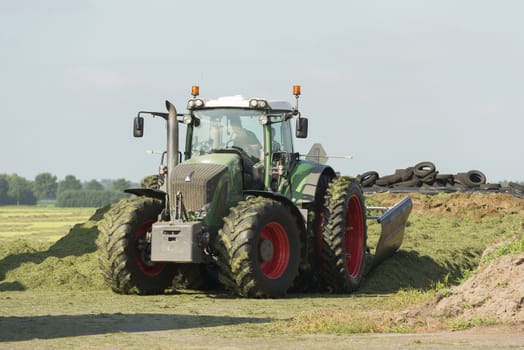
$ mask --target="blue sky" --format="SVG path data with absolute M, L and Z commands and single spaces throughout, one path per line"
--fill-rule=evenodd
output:
M 146 133 L 143 139 L 133 139 L 131 132 L 132 119 L 139 110 L 163 110 L 167 98 L 183 112 L 193 84 L 200 85 L 202 98 L 236 95 L 292 100 L 291 85 L 302 84 L 301 114 L 309 118 L 310 138 L 296 142 L 296 149 L 305 154 L 313 143 L 321 142 L 329 154 L 352 154 L 353 160 L 334 160 L 329 162 L 343 174 L 354 175 L 373 169 L 385 175 L 422 161 L 433 161 L 441 173 L 454 173 L 477 169 L 485 173 L 489 181 L 524 180 L 523 143 L 524 117 L 524 20 L 524 3 L 519 1 L 407 1 L 332 1 L 312 2 L 271 0 L 255 4 L 245 1 L 134 1 L 0 0 L 0 90 L 1 102 L 0 173 L 16 173 L 29 179 L 42 172 L 50 172 L 60 178 L 72 173 L 83 180 L 123 177 L 135 181 L 157 171 L 159 156 L 145 153 L 148 149 L 163 150 L 165 130 L 161 120 L 146 119 Z

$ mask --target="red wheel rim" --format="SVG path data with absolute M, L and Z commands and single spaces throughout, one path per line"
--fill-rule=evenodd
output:
M 259 257 L 259 265 L 261 270 L 266 277 L 272 279 L 277 279 L 283 275 L 289 263 L 290 257 L 290 246 L 286 231 L 282 225 L 276 222 L 269 222 L 262 230 L 260 236 L 260 246 L 265 239 L 272 244 L 272 255 L 270 259 L 264 260 Z
M 148 262 L 144 261 L 144 254 L 137 248 L 137 254 L 135 258 L 135 261 L 140 270 L 147 276 L 156 276 L 161 273 L 165 266 L 165 263 L 154 263 L 150 261 Z M 136 232 L 135 238 L 137 243 L 142 239 L 145 238 L 146 234 L 151 231 L 152 225 L 155 221 L 151 220 L 145 222 L 140 226 Z M 150 257 L 149 253 L 147 257 Z
M 363 215 L 360 200 L 357 195 L 353 195 L 349 200 L 346 217 L 345 246 L 347 270 L 350 277 L 355 278 L 359 276 L 362 266 L 364 247 L 364 223 L 362 219 Z

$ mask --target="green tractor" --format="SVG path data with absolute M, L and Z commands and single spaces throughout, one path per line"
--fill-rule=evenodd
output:
M 409 196 L 391 208 L 366 208 L 360 184 L 351 178 L 338 175 L 330 166 L 301 158 L 293 146 L 291 119 L 295 119 L 294 133 L 297 138 L 308 137 L 308 120 L 297 110 L 301 86 L 294 86 L 295 106 L 286 102 L 236 96 L 207 100 L 199 99 L 199 89 L 194 85 L 185 114 L 178 114 L 173 104 L 166 100 L 167 112 L 139 112 L 134 121 L 134 137 L 143 137 L 145 114 L 163 118 L 167 124 L 167 150 L 163 154 L 159 173 L 148 187 L 125 190 L 137 196 L 116 204 L 109 210 L 101 224 L 98 241 L 99 263 L 106 282 L 116 293 L 155 294 L 177 287 L 173 281 L 182 277 L 190 286 L 203 287 L 217 283 L 239 296 L 279 297 L 290 291 L 326 290 L 337 293 L 350 292 L 358 288 L 365 272 L 397 250 L 402 242 L 406 222 L 412 206 Z M 367 221 L 371 217 L 382 223 L 383 231 L 370 266 L 364 266 L 367 249 Z M 179 126 L 186 128 L 183 152 L 179 150 Z M 372 217 L 367 215 L 367 209 L 381 209 L 383 215 Z

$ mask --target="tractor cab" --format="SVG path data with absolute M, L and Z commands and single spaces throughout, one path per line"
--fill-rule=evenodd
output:
M 218 153 L 236 153 L 241 156 L 244 173 L 244 189 L 272 191 L 278 191 L 280 180 L 288 171 L 294 160 L 298 160 L 298 154 L 294 154 L 290 119 L 298 115 L 298 109 L 287 102 L 281 101 L 269 101 L 261 99 L 246 99 L 239 95 L 226 97 L 205 101 L 197 97 L 199 92 L 198 87 L 193 87 L 193 98 L 188 101 L 187 108 L 189 113 L 184 116 L 184 123 L 188 126 L 186 135 L 185 156 L 186 160 L 207 159 L 207 155 Z M 297 122 L 298 137 L 307 137 L 307 119 L 298 117 Z M 297 97 L 300 93 L 298 88 Z

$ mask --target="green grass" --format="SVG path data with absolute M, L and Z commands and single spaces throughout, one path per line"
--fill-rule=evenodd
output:
M 30 206 L 0 206 L 0 242 L 8 242 L 22 238 L 46 242 L 51 242 L 55 241 L 66 234 L 75 224 L 85 222 L 95 212 L 95 208 L 65 208 Z
M 96 212 L 91 208 L 72 209 L 54 208 L 41 208 L 29 207 L 0 207 L 0 217 L 2 221 L 0 228 L 0 276 L 0 291 L 19 290 L 98 290 L 104 288 L 96 260 L 96 246 L 95 241 L 98 234 L 96 223 L 101 217 L 101 211 Z
M 495 322 L 489 318 L 477 317 L 478 318 L 474 318 L 471 320 L 466 320 L 462 319 L 454 320 L 449 323 L 450 325 L 450 329 L 454 331 L 458 331 L 467 329 L 476 326 L 487 326 L 495 324 Z

